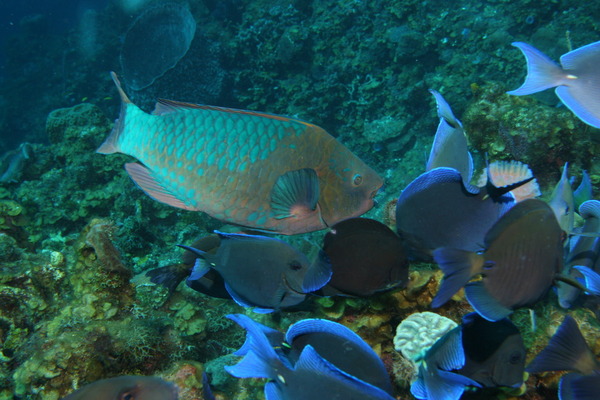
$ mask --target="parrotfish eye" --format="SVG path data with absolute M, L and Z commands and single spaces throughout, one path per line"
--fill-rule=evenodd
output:
M 290 270 L 297 271 L 301 269 L 302 267 L 301 263 L 299 263 L 299 262 L 295 260 L 289 263 Z
M 355 174 L 353 178 L 353 183 L 355 186 L 359 186 L 362 183 L 363 179 L 361 175 L 359 174 Z

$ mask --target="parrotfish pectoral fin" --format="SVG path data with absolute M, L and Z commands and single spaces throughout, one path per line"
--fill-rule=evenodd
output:
M 567 315 L 558 329 L 551 338 L 548 344 L 534 359 L 525 369 L 528 373 L 534 373 L 548 371 L 578 371 L 577 365 L 582 365 L 582 358 L 591 354 L 591 352 L 575 321 L 571 316 Z
M 154 177 L 149 169 L 137 163 L 127 163 L 125 166 L 126 171 L 134 182 L 150 197 L 157 201 L 171 206 L 188 210 L 197 211 L 198 209 L 186 204 L 174 195 L 170 190 L 165 187 Z
M 596 296 L 600 296 L 600 275 L 591 269 L 587 267 L 583 266 L 574 266 L 573 268 L 579 271 L 584 276 L 586 291 L 591 294 Z
M 299 170 L 289 171 L 279 177 L 272 188 L 271 195 L 271 207 L 277 219 L 293 217 L 301 218 L 314 212 L 317 208 L 317 204 L 319 197 L 319 182 L 317 174 L 315 170 L 311 168 L 305 168 Z
M 327 284 L 331 278 L 332 274 L 332 270 L 330 261 L 326 254 L 323 250 L 320 250 L 316 260 L 310 266 L 306 274 L 302 286 L 303 293 L 309 293 L 318 290 Z
M 513 42 L 512 45 L 520 49 L 525 57 L 527 66 L 527 75 L 522 86 L 515 90 L 506 92 L 511 95 L 526 95 L 538 92 L 550 88 L 558 86 L 562 81 L 565 73 L 560 66 L 544 54 L 532 46 L 522 42 Z
M 476 253 L 458 249 L 446 248 L 438 248 L 433 251 L 433 256 L 435 261 L 443 271 L 444 277 L 436 295 L 432 302 L 431 306 L 435 308 L 443 305 L 473 277 L 483 265 L 484 260 L 482 256 Z
M 475 282 L 468 283 L 465 287 L 465 293 L 468 300 L 477 313 L 487 320 L 493 322 L 498 321 L 509 316 L 512 312 L 512 310 L 502 305 L 488 293 L 481 281 Z

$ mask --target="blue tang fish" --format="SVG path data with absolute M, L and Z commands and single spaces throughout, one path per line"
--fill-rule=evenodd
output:
M 554 87 L 557 95 L 566 106 L 582 121 L 596 128 L 600 128 L 600 68 L 600 40 L 569 52 L 560 57 L 561 67 L 541 52 L 530 45 L 522 42 L 515 42 L 511 44 L 520 49 L 526 59 L 528 73 L 522 86 L 515 90 L 506 93 L 513 95 L 525 95 L 534 93 Z
M 66 396 L 61 400 L 163 400 L 177 400 L 178 396 L 178 391 L 177 386 L 160 378 L 145 376 L 121 376 L 96 381 L 85 386 Z
M 228 315 L 228 317 L 247 330 L 248 334 L 244 345 L 233 354 L 244 356 L 252 349 L 254 339 L 252 335 L 256 331 L 250 327 L 257 328 L 266 335 L 273 348 L 277 351 L 282 361 L 291 368 L 297 363 L 305 347 L 309 345 L 324 359 L 342 371 L 379 388 L 390 394 L 393 394 L 389 376 L 381 360 L 368 344 L 363 341 L 358 335 L 346 327 L 338 323 L 321 319 L 305 319 L 291 325 L 285 334 L 258 323 L 246 316 L 240 314 Z
M 390 394 L 378 387 L 354 376 L 342 370 L 324 357 L 310 344 L 306 344 L 301 350 L 297 360 L 292 364 L 290 360 L 282 357 L 274 348 L 264 329 L 260 324 L 250 323 L 242 317 L 237 316 L 232 318 L 241 324 L 247 330 L 248 336 L 243 348 L 244 357 L 237 365 L 224 368 L 232 375 L 239 378 L 269 378 L 264 389 L 266 400 L 298 400 L 327 398 L 329 400 L 395 400 Z M 271 332 L 271 338 L 275 337 Z
M 572 371 L 561 378 L 559 389 L 559 400 L 597 400 L 600 392 L 600 363 L 586 342 L 576 322 L 572 317 L 567 315 L 560 326 L 547 345 L 526 368 L 527 372 L 534 373 L 546 371 Z
M 119 152 L 133 156 L 142 163 L 128 163 L 125 167 L 129 175 L 142 190 L 153 199 L 178 208 L 204 212 L 222 221 L 255 229 L 286 234 L 303 233 L 323 229 L 343 219 L 361 215 L 373 207 L 373 199 L 383 182 L 378 175 L 345 147 L 320 127 L 291 118 L 254 112 L 160 100 L 152 114 L 145 113 L 128 99 L 115 74 L 111 73 L 122 100 L 121 113 L 110 135 L 97 151 L 104 154 Z
M 227 291 L 238 304 L 248 307 L 255 307 L 254 311 L 265 313 L 278 309 L 293 306 L 303 301 L 308 293 L 319 289 L 327 283 L 331 276 L 331 268 L 322 251 L 312 265 L 305 256 L 287 243 L 277 239 L 256 235 L 233 234 L 214 231 L 219 235 L 221 242 L 215 254 L 186 246 L 179 246 L 199 256 L 188 281 L 198 280 L 212 269 L 222 276 Z

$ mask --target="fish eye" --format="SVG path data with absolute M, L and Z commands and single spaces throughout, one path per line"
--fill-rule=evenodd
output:
M 119 400 L 134 400 L 135 398 L 134 394 L 132 392 L 128 391 L 127 392 L 121 393 L 119 397 Z
M 517 364 L 521 362 L 522 358 L 521 354 L 520 352 L 516 352 L 510 355 L 509 362 L 511 364 Z
M 359 174 L 355 174 L 353 178 L 353 185 L 358 186 L 362 183 L 363 179 L 361 175 Z
M 301 263 L 295 260 L 289 263 L 290 270 L 297 271 L 301 269 L 302 267 Z

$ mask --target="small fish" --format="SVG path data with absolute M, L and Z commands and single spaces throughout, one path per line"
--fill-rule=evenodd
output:
M 526 351 L 521 334 L 516 326 L 507 318 L 494 322 L 486 320 L 476 313 L 470 313 L 463 317 L 461 326 L 462 334 L 462 344 L 465 354 L 465 364 L 456 372 L 477 382 L 483 387 L 491 388 L 500 386 L 509 387 L 520 387 L 523 383 L 526 355 Z
M 586 45 L 560 56 L 561 67 L 541 52 L 530 45 L 522 42 L 515 42 L 511 44 L 520 49 L 526 59 L 528 73 L 522 86 L 515 90 L 506 93 L 513 95 L 525 95 L 535 93 L 549 88 L 556 87 L 555 92 L 562 102 L 580 119 L 587 124 L 600 129 L 600 71 L 597 67 L 600 63 L 600 41 Z
M 412 384 L 410 390 L 413 396 L 418 399 L 429 400 L 458 400 L 468 386 L 475 387 L 480 387 L 479 383 L 456 372 L 458 370 L 465 365 L 465 353 L 463 347 L 462 331 L 460 325 L 445 334 L 432 345 L 426 352 L 423 358 L 417 361 L 418 369 L 417 379 Z
M 119 152 L 133 156 L 143 163 L 127 163 L 125 167 L 129 175 L 146 194 L 156 200 L 174 207 L 204 212 L 219 220 L 264 231 L 291 234 L 303 233 L 323 229 L 343 219 L 360 215 L 372 208 L 374 197 L 383 182 L 379 176 L 333 137 L 318 126 L 286 117 L 255 112 L 184 103 L 160 99 L 152 115 L 146 114 L 127 98 L 115 74 L 111 73 L 122 100 L 121 113 L 110 135 L 97 151 L 104 154 Z
M 426 353 L 422 360 L 416 360 L 419 367 L 418 379 L 410 389 L 414 396 L 421 399 L 458 400 L 467 386 L 490 388 L 502 386 L 519 387 L 523 382 L 526 352 L 520 332 L 510 320 L 504 319 L 494 322 L 487 321 L 476 313 L 471 313 L 464 316 L 461 325 L 444 334 Z
M 146 272 L 146 276 L 148 276 L 153 283 L 162 285 L 169 290 L 169 294 L 173 293 L 181 281 L 185 279 L 187 286 L 194 290 L 212 297 L 219 298 L 232 299 L 225 287 L 225 283 L 222 277 L 219 273 L 212 269 L 202 276 L 195 279 L 187 279 L 192 272 L 197 256 L 193 252 L 186 250 L 183 255 L 180 263 L 157 268 Z M 195 241 L 190 247 L 209 253 L 215 254 L 221 242 L 219 235 L 213 234 L 201 238 Z
M 351 218 L 333 225 L 323 240 L 323 250 L 331 263 L 332 277 L 328 284 L 321 289 L 318 293 L 327 296 L 337 295 L 358 296 L 369 296 L 375 293 L 394 288 L 401 288 L 407 285 L 408 279 L 408 261 L 400 239 L 394 232 L 385 225 L 375 220 L 363 218 Z
M 449 105 L 439 92 L 429 89 L 430 93 L 434 96 L 437 104 L 437 111 L 440 122 L 437 129 L 434 140 L 426 167 L 426 172 L 438 167 L 446 167 L 456 169 L 461 175 L 466 186 L 470 183 L 473 173 L 473 161 L 467 146 L 467 139 L 462 124 L 454 115 Z
M 575 206 L 575 202 L 573 193 L 568 176 L 568 163 L 565 163 L 560 179 L 553 191 L 550 199 L 548 203 L 554 212 L 561 228 L 566 232 L 570 234 L 573 230 L 574 224 Z
M 576 266 L 583 266 L 589 268 L 593 268 L 599 259 L 600 249 L 600 238 L 581 235 L 577 235 L 571 240 L 574 240 L 574 244 L 566 259 L 565 267 L 563 273 L 577 279 L 585 278 L 580 271 L 572 268 Z M 585 221 L 581 229 L 581 233 L 600 233 L 600 201 L 596 200 L 588 200 L 579 207 L 579 214 L 583 217 Z M 557 292 L 559 300 L 559 304 L 566 309 L 571 308 L 578 298 L 581 292 L 578 288 L 563 282 L 557 282 Z
M 559 387 L 559 399 L 564 400 L 597 400 L 600 392 L 600 364 L 586 342 L 576 322 L 571 316 L 567 315 L 560 326 L 547 345 L 526 368 L 526 372 L 535 373 L 546 371 L 574 371 L 562 376 Z
M 246 342 L 234 355 L 244 356 L 250 351 L 253 341 L 251 325 L 259 329 L 265 335 L 284 363 L 291 368 L 297 363 L 305 347 L 309 345 L 324 359 L 342 371 L 361 380 L 380 388 L 389 394 L 393 394 L 389 376 L 381 360 L 368 344 L 363 341 L 358 335 L 346 327 L 336 322 L 320 319 L 305 319 L 291 325 L 285 335 L 279 332 L 256 322 L 241 313 L 226 316 L 248 331 Z
M 352 367 L 365 374 L 373 375 L 375 371 L 367 371 L 377 356 L 359 337 L 347 329 L 336 327 L 332 332 L 330 322 L 310 322 L 306 325 L 301 324 L 296 328 L 296 332 L 289 333 L 287 339 L 296 344 L 305 333 L 312 336 L 300 348 L 295 344 L 290 345 L 300 351 L 297 359 L 291 360 L 276 351 L 264 328 L 269 332 L 274 331 L 257 323 L 240 314 L 228 316 L 247 330 L 247 339 L 242 348 L 236 354 L 245 356 L 237 365 L 225 367 L 226 371 L 237 378 L 269 378 L 264 389 L 266 400 L 298 400 L 327 398 L 329 400 L 395 400 L 389 393 L 377 386 L 355 376 L 345 370 L 340 369 L 340 364 L 347 367 L 349 360 L 335 352 L 340 352 L 361 360 L 365 364 Z M 389 378 L 380 360 L 376 370 L 384 374 L 389 388 Z M 342 351 L 344 345 L 350 346 L 358 355 Z M 330 361 L 319 353 L 319 349 L 335 359 Z M 318 329 L 324 330 L 323 335 L 331 335 L 323 341 Z M 326 349 L 328 343 L 334 349 Z
M 527 199 L 517 204 L 499 219 L 487 233 L 484 242 L 485 251 L 481 254 L 447 247 L 436 249 L 432 255 L 444 273 L 444 278 L 436 295 L 432 302 L 432 307 L 439 307 L 448 301 L 464 285 L 468 301 L 481 316 L 490 321 L 496 321 L 506 317 L 515 309 L 533 305 L 544 296 L 552 285 L 556 276 L 562 271 L 564 234 L 557 221 L 553 211 L 545 202 L 535 199 Z M 481 278 L 470 282 L 473 278 Z
M 85 386 L 66 396 L 61 400 L 163 400 L 178 400 L 178 392 L 177 387 L 173 384 L 156 377 L 140 376 L 122 376 L 95 381 Z
M 461 175 L 456 169 L 439 167 L 422 174 L 409 184 L 398 198 L 396 210 L 396 221 L 398 233 L 408 248 L 410 257 L 431 262 L 431 252 L 438 247 L 450 247 L 473 251 L 483 250 L 483 240 L 487 232 L 498 219 L 515 204 L 514 197 L 505 193 L 526 181 L 524 181 L 502 188 L 496 188 L 488 179 L 488 185 L 482 189 L 471 185 L 465 186 Z
M 212 269 L 219 273 L 225 282 L 225 287 L 230 296 L 239 304 L 246 307 L 255 307 L 254 312 L 266 313 L 278 309 L 293 306 L 303 301 L 308 293 L 319 289 L 327 283 L 331 276 L 331 267 L 322 252 L 312 266 L 304 255 L 283 241 L 263 236 L 226 233 L 215 231 L 222 240 L 215 255 L 204 251 L 183 245 L 178 245 L 199 257 L 188 280 L 193 281 L 198 280 Z

